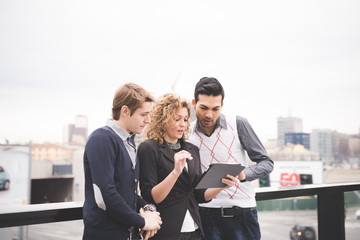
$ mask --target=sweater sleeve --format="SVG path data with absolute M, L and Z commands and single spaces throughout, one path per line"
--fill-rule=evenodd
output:
M 85 153 L 89 163 L 94 190 L 95 200 L 97 205 L 122 224 L 142 228 L 145 226 L 145 220 L 134 210 L 130 207 L 116 189 L 114 179 L 114 173 L 115 161 L 117 157 L 116 146 L 116 140 L 115 138 L 104 133 L 100 133 L 90 138 L 87 144 Z
M 141 197 L 139 196 L 137 196 L 137 201 L 138 205 L 137 203 L 138 209 L 137 209 L 139 212 L 139 209 L 144 207 L 144 206 L 148 204 L 148 202 Z
M 237 128 L 239 139 L 242 145 L 247 152 L 248 155 L 251 160 L 256 163 L 256 164 L 246 168 L 243 170 L 246 176 L 246 181 L 251 181 L 262 177 L 271 173 L 273 169 L 274 164 L 268 155 L 264 147 L 257 136 L 253 129 L 247 120 L 247 119 L 237 116 L 236 119 Z

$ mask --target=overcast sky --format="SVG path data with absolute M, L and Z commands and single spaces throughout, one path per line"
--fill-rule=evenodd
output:
M 330 129 L 349 134 L 359 132 L 360 120 L 360 1 L 337 0 L 333 1 L 270 1 L 189 1 L 149 0 L 137 1 L 35 1 L 0 0 L 0 138 L 5 138 L 12 142 L 40 141 L 61 142 L 63 135 L 63 125 L 73 122 L 77 114 L 87 115 L 89 119 L 89 132 L 104 125 L 111 112 L 112 97 L 116 89 L 126 82 L 135 82 L 152 92 L 155 97 L 173 90 L 189 100 L 193 99 L 193 90 L 196 83 L 203 76 L 217 77 L 225 89 L 224 112 L 237 114 L 247 118 L 262 141 L 277 137 L 277 117 L 293 116 L 303 118 L 303 132 L 311 132 L 313 128 Z

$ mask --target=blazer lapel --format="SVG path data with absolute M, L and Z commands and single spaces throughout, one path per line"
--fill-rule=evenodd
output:
M 167 146 L 165 142 L 163 144 L 159 144 L 159 148 L 161 153 L 170 161 L 174 163 L 174 152 L 170 149 L 171 148 Z
M 159 147 L 160 151 L 165 157 L 167 159 L 173 163 L 174 163 L 174 156 L 175 154 L 173 150 L 171 150 L 169 146 L 164 142 L 163 144 L 159 144 Z M 191 161 L 193 160 L 187 160 L 188 165 L 188 169 L 187 171 L 184 167 L 183 173 L 184 171 L 186 176 L 187 174 L 190 178 L 191 177 L 191 173 L 193 170 L 194 172 L 194 163 Z M 188 144 L 184 144 L 183 146 L 185 151 L 186 149 L 187 151 L 190 149 L 192 148 L 186 148 L 184 147 Z M 188 172 L 189 170 L 190 172 Z

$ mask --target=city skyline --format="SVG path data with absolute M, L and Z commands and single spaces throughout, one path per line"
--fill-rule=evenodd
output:
M 61 131 L 61 137 L 58 139 L 47 139 L 37 140 L 34 138 L 30 138 L 27 140 L 12 141 L 5 137 L 6 136 L 1 136 L 0 140 L 0 144 L 4 144 L 4 141 L 10 141 L 7 143 L 12 144 L 17 144 L 36 143 L 66 143 L 69 141 L 65 141 L 66 136 L 68 129 L 66 129 L 66 127 L 74 124 L 74 121 L 68 123 L 64 123 L 64 125 L 59 128 L 59 131 Z M 334 131 L 342 134 L 353 135 L 360 135 L 360 130 L 359 132 L 349 133 L 341 132 L 336 129 L 328 128 L 314 128 L 309 131 L 291 131 L 286 133 L 305 133 L 310 134 L 315 130 L 323 130 Z M 262 139 L 261 140 L 264 144 L 266 141 L 275 140 L 279 140 L 277 134 L 277 132 L 274 136 Z M 90 135 L 92 131 L 99 127 L 96 127 L 93 129 L 89 129 L 89 126 L 88 129 L 88 135 Z M 87 117 L 86 115 L 82 115 L 79 114 L 73 118 L 80 116 L 79 115 L 83 117 Z M 278 130 L 278 126 L 273 127 L 277 130 Z M 287 118 L 285 117 L 280 117 L 283 118 Z M 257 134 L 260 135 L 261 137 L 261 134 Z M 109 118 L 111 118 L 110 115 Z M 101 125 L 98 126 L 101 127 Z M 290 116 L 293 117 L 295 116 Z
M 347 0 L 290 2 L 285 0 L 275 1 L 244 2 L 232 1 L 221 3 L 214 1 L 183 1 L 179 3 L 170 3 L 166 1 L 124 3 L 116 1 L 101 2 L 95 1 L 47 1 L 15 1 L 1 1 L 0 13 L 0 138 L 7 138 L 11 143 L 31 141 L 36 142 L 61 142 L 64 125 L 71 123 L 76 115 L 86 115 L 89 119 L 89 133 L 105 124 L 111 113 L 112 99 L 116 89 L 126 82 L 135 82 L 151 92 L 156 97 L 172 91 L 191 101 L 196 82 L 203 76 L 217 77 L 225 89 L 224 112 L 246 117 L 262 141 L 277 137 L 276 118 L 292 116 L 303 119 L 303 132 L 309 132 L 313 129 L 329 129 L 348 134 L 358 134 L 360 126 L 360 113 L 358 106 L 360 102 L 360 2 Z

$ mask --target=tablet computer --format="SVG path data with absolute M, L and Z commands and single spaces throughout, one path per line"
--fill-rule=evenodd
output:
M 240 164 L 231 164 L 217 163 L 215 164 L 210 164 L 208 169 L 204 172 L 195 189 L 214 188 L 219 188 L 224 187 L 227 185 L 223 183 L 222 184 L 221 179 L 226 177 L 227 174 L 234 176 L 238 175 L 245 167 Z

